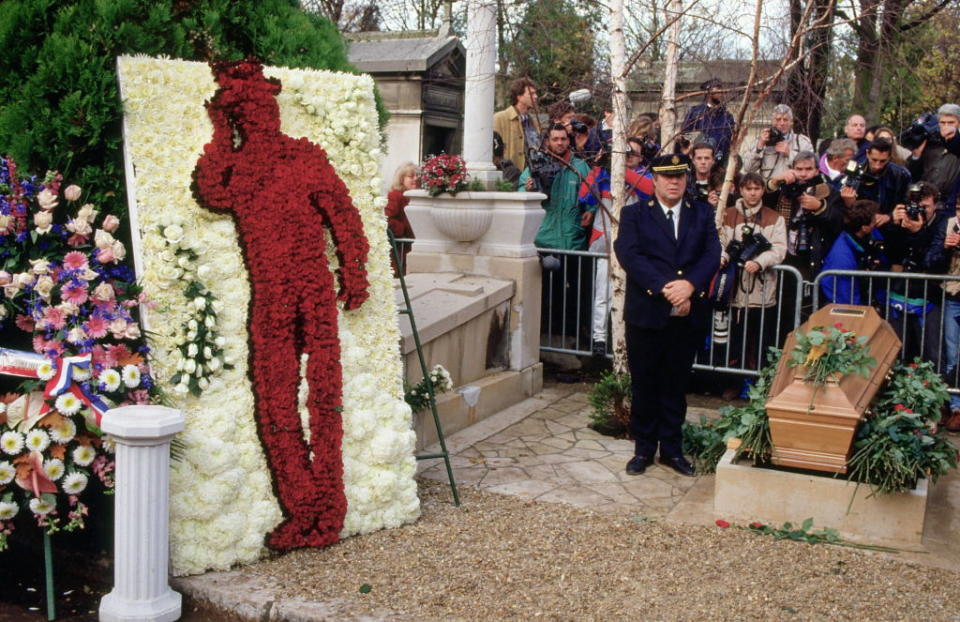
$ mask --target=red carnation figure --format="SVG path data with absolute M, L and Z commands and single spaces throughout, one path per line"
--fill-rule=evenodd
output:
M 251 285 L 248 325 L 250 340 L 249 370 L 254 395 L 258 431 L 285 519 L 267 538 L 268 547 L 281 549 L 328 545 L 338 540 L 347 507 L 343 484 L 341 403 L 342 389 L 336 299 L 342 300 L 346 309 L 357 309 L 368 297 L 365 264 L 369 248 L 359 213 L 322 149 L 305 138 L 295 139 L 280 132 L 280 110 L 275 98 L 282 88 L 278 80 L 264 78 L 259 60 L 212 64 L 219 88 L 206 106 L 215 131 L 194 171 L 194 193 L 200 205 L 213 211 L 231 213 L 236 224 Z M 305 440 L 297 407 L 300 360 L 302 353 L 310 355 L 306 373 L 308 385 L 309 443 Z M 339 296 L 335 294 L 334 283 L 325 255 L 325 228 L 329 229 L 338 257 Z

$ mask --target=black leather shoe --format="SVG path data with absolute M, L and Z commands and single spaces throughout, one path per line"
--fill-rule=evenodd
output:
M 635 456 L 626 464 L 626 473 L 629 475 L 639 475 L 644 473 L 647 467 L 654 463 L 654 456 Z
M 660 456 L 659 463 L 672 469 L 682 475 L 691 477 L 695 475 L 694 467 L 682 456 L 674 457 L 668 457 Z

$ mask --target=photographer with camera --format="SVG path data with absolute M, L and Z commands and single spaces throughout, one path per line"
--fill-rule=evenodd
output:
M 787 104 L 780 104 L 774 107 L 771 126 L 761 131 L 755 146 L 742 152 L 744 172 L 758 172 L 766 182 L 786 171 L 799 152 L 813 151 L 813 145 L 807 136 L 793 132 L 793 111 Z
M 884 231 L 893 271 L 908 273 L 927 273 L 927 257 L 938 233 L 944 229 L 948 216 L 938 212 L 939 193 L 934 185 L 926 182 L 920 182 L 909 187 L 907 204 L 898 204 L 892 214 L 891 224 Z M 930 299 L 935 297 L 927 281 L 921 279 L 899 280 L 893 280 L 890 292 L 878 292 L 878 299 L 889 307 L 889 313 L 884 313 L 902 341 L 904 358 L 909 361 L 918 355 L 935 362 L 940 361 L 940 314 Z
M 940 311 L 943 324 L 943 335 L 944 357 L 941 367 L 947 384 L 954 387 L 959 385 L 960 359 L 960 281 L 943 281 L 941 285 L 943 292 L 944 308 Z M 938 228 L 926 256 L 927 269 L 931 273 L 939 274 L 960 275 L 960 208 L 956 208 L 954 214 L 944 219 L 943 227 Z M 960 395 L 951 394 L 950 401 L 951 414 L 944 423 L 949 431 L 960 432 Z M 935 300 L 940 297 L 933 296 Z
M 844 177 L 841 181 L 840 195 L 846 208 L 850 207 L 858 200 L 870 200 L 878 203 L 877 227 L 884 227 L 890 220 L 895 206 L 904 202 L 911 179 L 909 171 L 891 161 L 894 144 L 886 138 L 878 138 L 869 145 L 866 151 L 866 160 L 862 164 L 852 159 L 847 164 Z
M 884 267 L 886 263 L 884 258 L 876 256 L 882 236 L 875 232 L 875 218 L 878 207 L 875 202 L 867 200 L 858 200 L 843 213 L 843 230 L 832 246 L 823 264 L 823 270 L 865 271 Z M 861 294 L 869 290 L 859 277 L 843 276 L 826 275 L 820 281 L 820 289 L 826 303 L 868 305 L 872 302 Z
M 812 280 L 820 270 L 824 258 L 840 230 L 843 217 L 843 209 L 837 193 L 833 191 L 819 172 L 816 165 L 817 155 L 811 151 L 803 151 L 796 155 L 791 168 L 769 180 L 766 185 L 768 194 L 764 200 L 776 206 L 775 210 L 783 216 L 788 225 L 788 248 L 785 263 L 797 268 L 806 280 Z
M 715 207 L 718 201 L 719 194 L 710 190 L 711 175 L 717 163 L 715 155 L 715 147 L 712 141 L 708 139 L 702 138 L 693 144 L 690 152 L 693 168 L 687 187 L 687 194 L 693 200 L 706 202 Z
M 924 181 L 934 184 L 945 202 L 945 208 L 952 211 L 955 201 L 955 190 L 960 180 L 960 140 L 958 136 L 958 125 L 960 125 L 960 106 L 950 103 L 941 105 L 937 113 L 938 130 L 934 133 L 927 123 L 919 122 L 912 125 L 901 138 L 901 142 L 913 151 L 907 162 L 914 181 Z
M 844 138 L 830 140 L 822 159 L 820 169 L 827 181 L 834 190 L 840 190 L 847 165 L 856 152 L 856 145 L 852 140 Z
M 739 356 L 741 351 L 746 353 L 745 369 L 757 369 L 764 361 L 767 348 L 776 344 L 776 311 L 778 275 L 771 268 L 783 262 L 787 252 L 787 226 L 783 216 L 762 204 L 765 183 L 757 173 L 746 173 L 740 178 L 739 187 L 740 196 L 735 205 L 726 209 L 719 234 L 722 248 L 721 267 L 735 266 L 732 281 L 730 352 L 732 356 Z
M 723 103 L 722 83 L 714 77 L 700 85 L 700 89 L 706 91 L 704 103 L 693 107 L 686 113 L 681 129 L 681 133 L 686 134 L 697 132 L 704 138 L 708 138 L 713 141 L 715 151 L 714 156 L 718 162 L 724 162 L 729 153 L 730 143 L 735 123 L 733 116 L 726 108 Z
M 547 197 L 541 204 L 546 213 L 535 239 L 535 245 L 540 248 L 549 248 L 573 250 L 584 250 L 586 246 L 586 231 L 590 224 L 590 214 L 581 212 L 578 202 L 578 191 L 582 180 L 586 178 L 590 171 L 587 163 L 572 154 L 569 137 L 563 125 L 553 124 L 548 133 L 545 151 L 530 150 L 528 164 L 521 174 L 518 183 L 518 191 L 543 192 Z
M 549 107 L 548 112 L 551 127 L 555 124 L 561 124 L 566 128 L 571 144 L 571 149 L 576 157 L 589 162 L 597 156 L 601 149 L 601 144 L 596 129 L 596 122 L 587 115 L 577 115 L 573 106 L 566 98 L 556 102 Z M 544 135 L 543 142 L 547 141 Z

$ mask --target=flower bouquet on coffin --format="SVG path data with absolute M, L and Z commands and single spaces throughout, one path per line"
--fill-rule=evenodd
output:
M 131 268 L 121 263 L 126 254 L 124 244 L 113 237 L 121 222 L 115 215 L 102 215 L 92 204 L 80 204 L 82 189 L 74 185 L 63 188 L 59 174 L 49 173 L 43 181 L 18 178 L 13 160 L 0 160 L 0 281 L 3 291 L 0 318 L 8 334 L 20 332 L 32 343 L 33 352 L 0 348 L 0 374 L 23 379 L 15 392 L 0 396 L 0 550 L 4 549 L 19 512 L 29 512 L 47 533 L 82 528 L 88 511 L 80 496 L 92 481 L 107 489 L 113 488 L 111 443 L 101 438 L 100 420 L 106 410 L 116 405 L 147 404 L 154 389 L 144 356 L 146 352 L 135 315 L 142 298 Z

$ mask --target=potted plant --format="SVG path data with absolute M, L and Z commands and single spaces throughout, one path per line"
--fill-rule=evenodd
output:
M 464 242 L 475 241 L 485 234 L 492 223 L 493 211 L 488 203 L 474 201 L 469 197 L 457 197 L 458 193 L 468 189 L 469 179 L 464 159 L 460 155 L 440 154 L 426 159 L 421 168 L 421 184 L 433 199 L 430 211 L 431 218 L 437 229 L 453 240 Z

